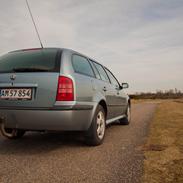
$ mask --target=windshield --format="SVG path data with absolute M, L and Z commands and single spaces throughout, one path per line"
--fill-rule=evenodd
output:
M 59 71 L 59 65 L 57 57 L 58 49 L 37 49 L 39 50 L 34 50 L 20 51 L 12 52 L 0 57 L 0 73 L 22 72 L 55 72 Z

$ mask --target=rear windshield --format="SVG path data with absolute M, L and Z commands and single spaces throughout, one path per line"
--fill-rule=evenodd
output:
M 34 50 L 22 51 L 12 52 L 0 57 L 0 73 L 23 72 L 58 72 L 60 68 L 60 63 L 59 65 L 60 59 L 60 52 L 56 49 L 40 49 L 38 50 Z

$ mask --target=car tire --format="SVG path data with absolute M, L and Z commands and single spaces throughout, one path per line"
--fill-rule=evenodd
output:
M 1 133 L 5 138 L 12 139 L 18 139 L 22 137 L 23 137 L 24 133 L 25 135 L 25 130 L 14 129 L 8 128 L 5 127 L 4 123 L 1 123 L 0 125 L 0 129 Z
M 86 144 L 92 146 L 96 146 L 102 144 L 104 140 L 106 127 L 106 115 L 104 109 L 101 105 L 99 105 L 96 110 L 95 114 L 90 127 L 86 133 L 85 132 L 85 136 Z
M 129 104 L 128 104 L 126 112 L 125 116 L 126 115 L 124 118 L 119 119 L 120 124 L 123 125 L 129 125 L 131 120 L 131 108 Z

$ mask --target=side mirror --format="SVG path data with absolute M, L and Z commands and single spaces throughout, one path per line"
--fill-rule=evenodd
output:
M 122 83 L 121 86 L 122 90 L 123 89 L 129 88 L 129 84 L 127 83 Z

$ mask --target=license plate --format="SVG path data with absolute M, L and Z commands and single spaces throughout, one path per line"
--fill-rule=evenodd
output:
M 0 89 L 0 99 L 16 99 L 14 100 L 18 99 L 22 99 L 29 100 L 32 98 L 32 89 L 28 88 L 12 88 L 10 89 Z

